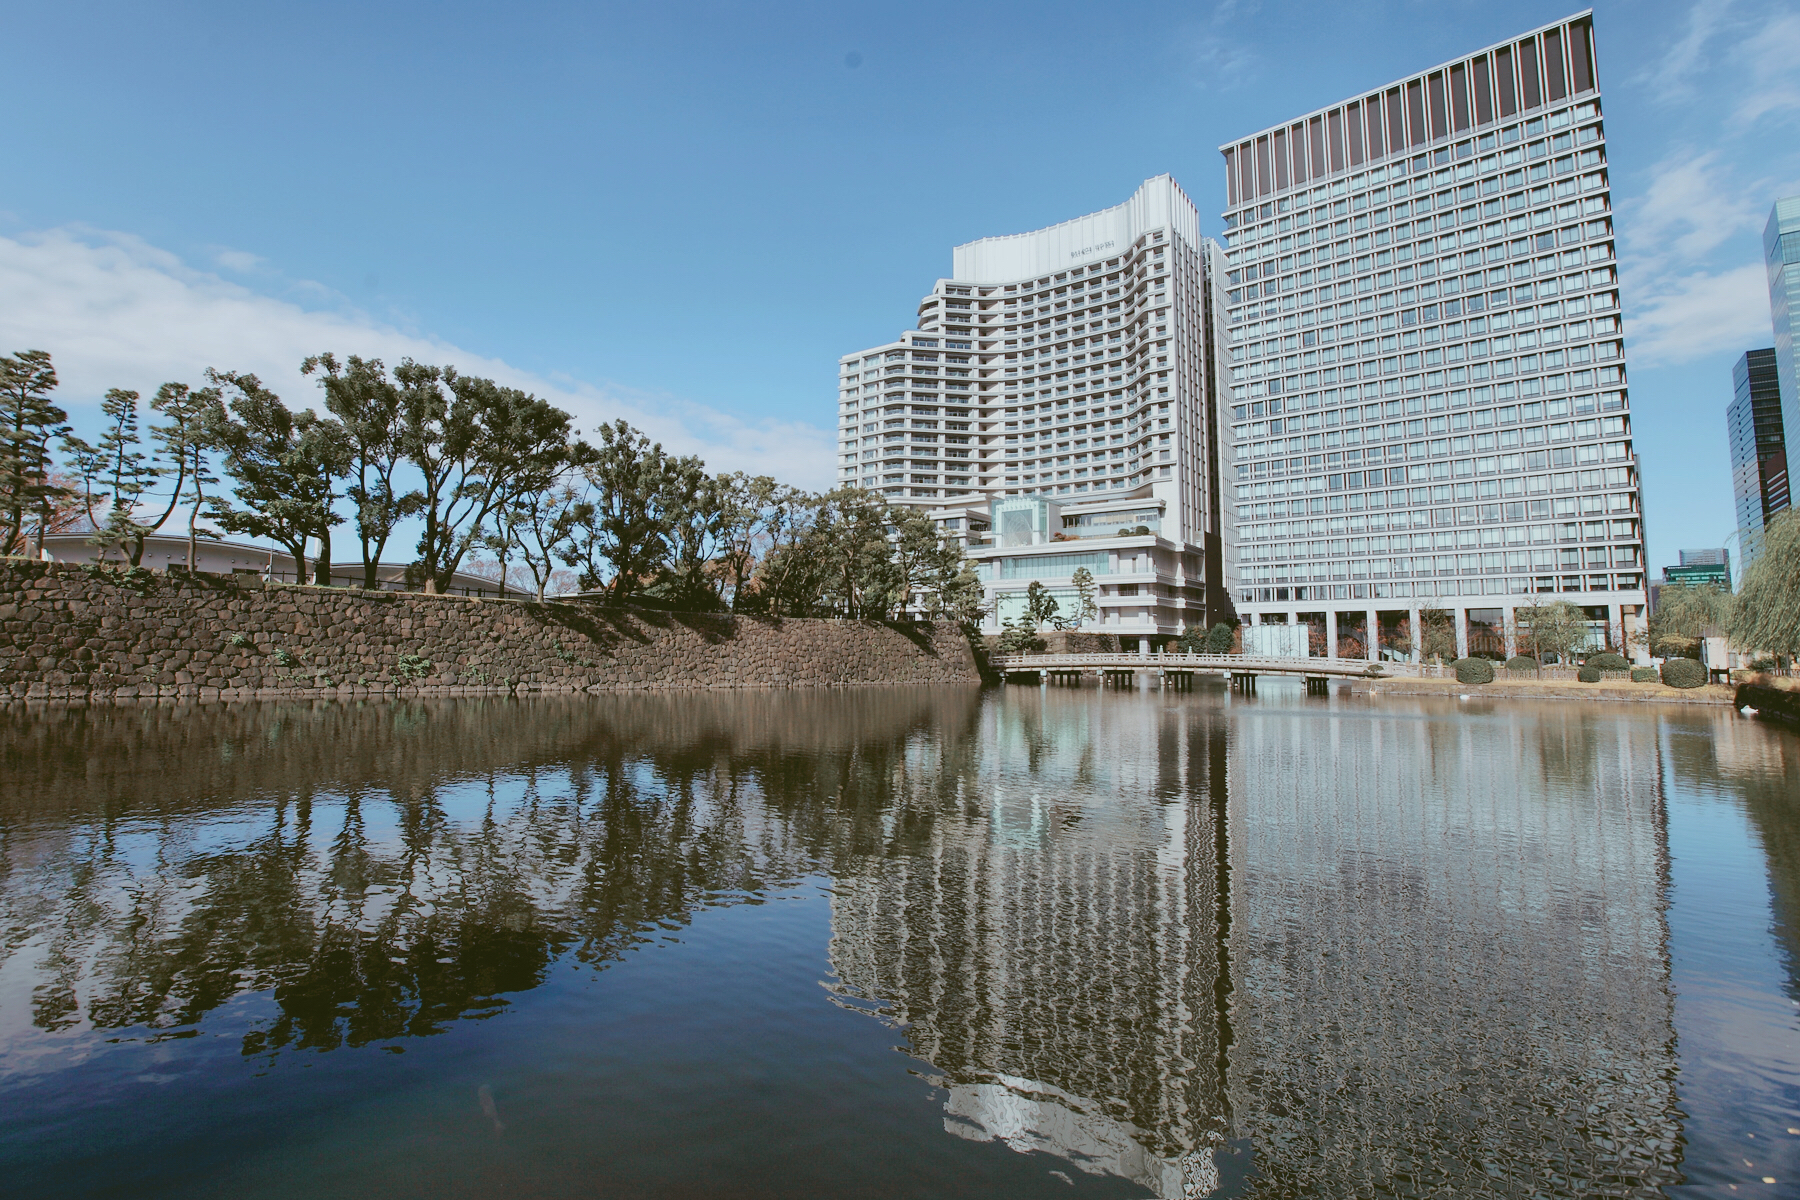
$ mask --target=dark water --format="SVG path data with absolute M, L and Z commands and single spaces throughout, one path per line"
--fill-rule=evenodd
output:
M 787 1197 L 1800 1195 L 1800 738 L 1724 711 L 1304 697 L 1270 685 L 1261 696 L 928 690 L 0 712 L 0 1195 L 13 1196 Z

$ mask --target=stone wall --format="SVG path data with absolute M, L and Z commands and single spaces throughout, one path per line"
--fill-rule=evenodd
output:
M 304 695 L 462 694 L 513 691 L 567 692 L 649 688 L 721 688 L 976 683 L 980 674 L 967 640 L 957 628 L 703 614 L 265 584 L 259 577 L 105 572 L 84 566 L 0 559 L 0 697 L 16 699 L 245 698 Z

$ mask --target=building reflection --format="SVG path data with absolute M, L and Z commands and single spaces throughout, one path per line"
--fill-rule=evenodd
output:
M 983 715 L 992 756 L 955 789 L 909 806 L 906 838 L 838 880 L 831 957 L 844 998 L 903 1028 L 908 1046 L 943 1082 L 947 1132 L 1060 1157 L 1084 1171 L 1125 1177 L 1164 1197 L 1244 1190 L 1257 1194 L 1657 1194 L 1679 1168 L 1671 996 L 1663 912 L 1666 872 L 1653 726 L 1584 718 L 1581 710 L 1463 716 L 1240 703 L 1015 690 Z M 1249 1176 L 1234 1179 L 1232 1149 L 1255 1147 Z
M 989 752 L 953 789 L 911 799 L 897 844 L 861 861 L 835 884 L 831 959 L 841 992 L 905 1029 L 910 1052 L 936 1069 L 947 1092 L 945 1127 L 952 1134 L 1055 1155 L 1087 1173 L 1129 1178 L 1162 1197 L 1213 1189 L 1213 1147 L 1224 1133 L 1217 990 L 1220 985 L 1218 839 L 1225 796 L 1224 726 L 1124 700 L 1068 705 L 1027 696 L 987 708 L 981 742 Z

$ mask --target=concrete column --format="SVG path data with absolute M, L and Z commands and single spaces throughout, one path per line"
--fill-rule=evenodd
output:
M 1623 654 L 1626 647 L 1623 641 L 1623 625 L 1622 606 L 1616 603 L 1612 603 L 1607 606 L 1608 616 L 1608 640 L 1610 641 L 1616 631 L 1619 638 L 1619 645 L 1612 647 L 1614 651 Z
M 1415 606 L 1408 609 L 1409 629 L 1409 636 L 1412 646 L 1411 660 L 1415 663 L 1422 662 L 1420 609 Z
M 1379 657 L 1378 644 L 1379 624 L 1376 610 L 1365 611 L 1365 653 L 1368 661 L 1377 661 Z
M 1517 644 L 1517 631 L 1515 611 L 1510 605 L 1501 609 L 1504 648 L 1506 656 L 1510 659 L 1518 655 Z
M 1455 633 L 1458 658 L 1468 657 L 1467 607 L 1459 605 L 1453 609 L 1455 625 Z
M 1326 611 L 1326 657 L 1335 658 L 1338 652 L 1338 642 L 1337 613 L 1334 607 Z

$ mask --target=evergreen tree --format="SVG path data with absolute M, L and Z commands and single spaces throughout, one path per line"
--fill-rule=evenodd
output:
M 35 540 L 34 551 L 40 558 L 53 507 L 69 490 L 52 480 L 50 441 L 67 433 L 67 413 L 48 399 L 58 382 L 49 352 L 29 349 L 0 357 L 0 554 L 22 554 L 29 540 Z

